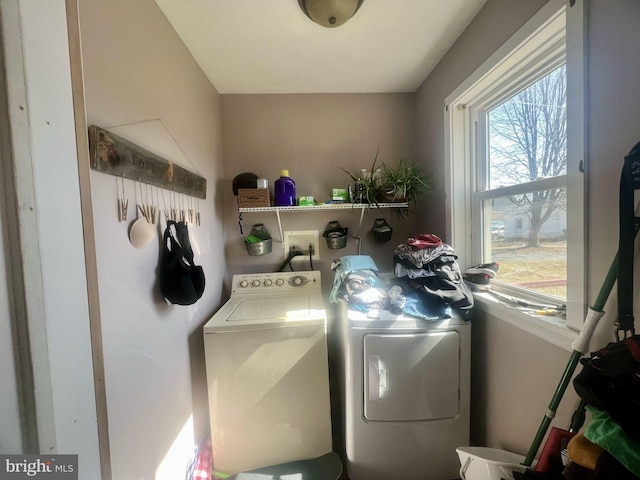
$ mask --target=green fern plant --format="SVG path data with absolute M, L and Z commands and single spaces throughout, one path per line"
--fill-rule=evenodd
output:
M 415 164 L 410 164 L 401 158 L 397 166 L 392 167 L 384 163 L 378 163 L 378 151 L 376 155 L 370 169 L 370 175 L 363 178 L 359 173 L 355 175 L 343 168 L 339 168 L 350 176 L 354 183 L 360 182 L 363 187 L 363 202 L 367 203 L 372 207 L 378 207 L 384 217 L 384 211 L 380 207 L 380 203 L 405 203 L 415 205 L 418 200 L 429 193 L 434 188 L 430 175 L 424 172 L 423 168 Z M 409 212 L 409 208 L 395 208 L 394 210 L 400 218 L 407 219 Z
M 382 183 L 378 197 L 378 201 L 403 202 L 411 203 L 415 204 L 417 200 L 426 195 L 433 189 L 433 184 L 430 175 L 424 172 L 423 168 L 415 164 L 410 164 L 403 159 L 401 159 L 396 167 L 392 167 L 386 164 L 382 164 Z

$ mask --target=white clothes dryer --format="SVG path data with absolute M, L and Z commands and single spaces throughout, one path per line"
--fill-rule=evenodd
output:
M 326 317 L 319 271 L 233 275 L 231 297 L 204 326 L 204 339 L 214 467 L 217 471 L 233 474 L 271 465 L 317 457 L 332 451 Z
M 470 341 L 471 325 L 460 318 L 453 318 L 434 322 L 377 310 L 359 312 L 348 308 L 344 300 L 340 305 L 340 333 L 342 376 L 340 383 L 347 473 L 350 480 L 384 479 L 389 480 L 449 480 L 457 477 L 459 466 L 456 448 L 469 443 L 470 397 Z

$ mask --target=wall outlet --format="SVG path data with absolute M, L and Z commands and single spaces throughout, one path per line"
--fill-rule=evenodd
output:
M 296 262 L 310 259 L 309 258 L 309 251 L 312 247 L 312 260 L 319 260 L 319 230 L 308 230 L 304 231 L 284 231 L 284 255 L 286 259 L 292 249 L 303 253 L 303 255 L 294 257 L 292 261 Z

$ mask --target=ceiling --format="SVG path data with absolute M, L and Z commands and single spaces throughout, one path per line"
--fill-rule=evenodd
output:
M 292 93 L 373 93 L 414 92 L 481 8 L 487 0 L 365 0 L 353 18 L 338 28 L 325 28 L 311 21 L 301 10 L 297 0 L 155 0 L 211 82 L 221 94 Z

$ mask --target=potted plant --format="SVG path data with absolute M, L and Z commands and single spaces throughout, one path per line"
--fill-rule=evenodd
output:
M 362 172 L 354 175 L 343 168 L 339 168 L 350 176 L 354 183 L 353 197 L 360 196 L 358 199 L 349 199 L 351 200 L 355 200 L 356 203 L 368 203 L 374 205 L 378 204 L 378 198 L 382 184 L 381 178 L 383 165 L 377 165 L 378 152 L 376 152 L 372 165 L 367 175 L 363 175 Z M 357 191 L 360 185 L 360 191 Z
M 392 167 L 386 164 L 382 163 L 382 174 L 381 185 L 377 194 L 377 202 L 399 202 L 414 203 L 420 198 L 432 190 L 433 186 L 430 175 L 425 173 L 422 167 L 415 164 L 409 164 L 402 158 L 396 167 Z
M 362 190 L 353 194 L 361 197 L 354 201 L 358 203 L 367 203 L 371 206 L 380 208 L 380 203 L 411 203 L 415 204 L 417 200 L 432 190 L 433 186 L 430 175 L 424 172 L 423 168 L 417 165 L 408 163 L 402 158 L 396 167 L 392 167 L 384 163 L 377 164 L 377 152 L 368 175 L 358 174 L 354 175 L 341 167 Z M 409 208 L 396 208 L 395 211 L 400 218 L 406 218 L 409 212 Z

